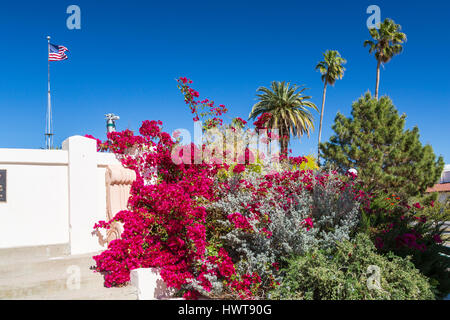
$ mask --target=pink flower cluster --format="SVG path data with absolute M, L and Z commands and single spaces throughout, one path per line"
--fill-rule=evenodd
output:
M 193 82 L 185 77 L 181 77 L 177 80 L 178 84 L 178 87 L 184 96 L 185 100 L 185 103 L 189 105 L 191 113 L 195 115 L 193 119 L 194 121 L 198 121 L 204 118 L 205 124 L 205 128 L 211 128 L 216 127 L 223 124 L 223 120 L 219 117 L 228 111 L 225 105 L 216 106 L 214 101 L 210 101 L 209 99 L 197 100 L 200 96 L 198 92 L 190 87 Z
M 246 232 L 254 232 L 253 228 L 247 219 L 241 213 L 237 212 L 228 216 L 228 220 L 232 223 L 234 224 L 235 228 L 240 229 Z
M 239 117 L 233 119 L 233 123 L 241 128 L 245 126 L 247 123 L 248 122 Z
M 262 113 L 253 124 L 257 129 L 257 130 L 266 129 L 268 128 L 268 123 L 271 118 L 272 118 L 272 114 L 268 113 Z
M 432 208 L 435 203 L 431 201 L 426 205 L 416 202 L 410 205 L 398 195 L 393 194 L 389 194 L 384 197 L 381 195 L 378 200 L 373 203 L 375 207 L 367 211 L 379 220 L 376 228 L 372 228 L 375 246 L 380 250 L 386 252 L 390 251 L 397 252 L 397 249 L 403 253 L 414 255 L 427 251 L 435 245 L 442 243 L 440 235 L 441 231 L 433 227 L 428 220 L 427 216 L 419 213 L 428 205 Z
M 308 163 L 308 159 L 307 158 L 302 156 L 297 156 L 299 157 L 290 157 L 288 158 L 290 163 L 293 164 L 297 165 L 301 165 L 303 163 Z
M 255 295 L 259 286 L 260 286 L 261 280 L 260 276 L 254 272 L 251 274 L 246 274 L 241 276 L 239 280 L 233 280 L 231 284 L 232 290 L 238 293 L 239 297 L 242 299 L 252 299 Z
M 237 174 L 241 173 L 245 171 L 245 165 L 241 164 L 237 164 L 233 169 L 233 172 Z
M 314 227 L 312 218 L 309 217 L 305 219 L 302 224 L 304 225 L 307 230 L 308 231 Z
M 395 239 L 397 247 L 401 247 L 405 246 L 407 247 L 416 249 L 421 251 L 425 251 L 426 249 L 426 245 L 422 243 L 421 244 L 417 243 L 417 240 L 422 239 L 421 235 L 414 230 L 413 229 L 410 233 L 406 233 L 398 236 Z

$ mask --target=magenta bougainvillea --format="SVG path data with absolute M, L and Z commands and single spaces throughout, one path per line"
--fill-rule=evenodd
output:
M 136 135 L 130 130 L 109 133 L 107 144 L 96 139 L 99 150 L 106 148 L 118 155 L 125 167 L 135 170 L 137 179 L 132 186 L 127 210 L 119 212 L 111 221 L 100 221 L 93 228 L 109 228 L 114 221 L 123 222 L 124 228 L 121 238 L 110 242 L 107 250 L 94 257 L 97 271 L 103 273 L 106 287 L 120 286 L 130 281 L 130 271 L 136 268 L 154 267 L 159 269 L 161 275 L 167 286 L 183 292 L 186 299 L 198 298 L 200 291 L 208 292 L 212 289 L 211 276 L 218 280 L 239 298 L 250 298 L 257 292 L 261 278 L 256 272 L 240 274 L 237 273 L 233 262 L 227 251 L 216 241 L 211 241 L 211 234 L 215 231 L 205 204 L 216 201 L 219 194 L 230 187 L 227 180 L 217 183 L 216 176 L 219 171 L 228 171 L 239 179 L 239 187 L 250 188 L 255 196 L 262 196 L 275 183 L 282 185 L 294 179 L 303 179 L 303 188 L 311 190 L 313 175 L 298 171 L 268 174 L 259 186 L 253 186 L 247 183 L 242 175 L 247 169 L 248 160 L 254 156 L 246 149 L 244 163 L 228 164 L 207 163 L 194 161 L 195 152 L 185 153 L 191 161 L 173 161 L 172 156 L 174 148 L 180 148 L 170 135 L 162 130 L 162 122 L 145 120 L 139 130 L 140 135 Z M 197 122 L 201 117 L 206 118 L 206 128 L 222 125 L 221 115 L 228 110 L 222 105 L 216 107 L 214 102 L 207 99 L 199 100 L 199 93 L 190 87 L 192 81 L 186 78 L 178 78 L 178 85 Z M 253 221 L 236 212 L 228 216 L 228 220 L 235 229 L 250 233 L 257 232 L 268 238 L 273 235 L 268 229 L 269 218 L 265 215 L 261 215 L 255 206 Z M 285 157 L 283 161 L 296 165 L 309 161 L 303 157 Z M 265 114 L 256 122 L 257 128 L 263 128 L 271 115 Z M 302 223 L 307 231 L 315 227 L 312 218 L 308 218 Z M 179 149 L 180 154 L 187 150 L 199 150 L 198 146 L 192 144 Z M 237 117 L 234 125 L 244 126 L 247 122 Z M 252 225 L 256 220 L 260 225 L 259 230 L 254 230 Z M 284 196 L 285 192 L 279 189 L 280 196 Z M 277 281 L 270 279 L 274 286 Z M 325 174 L 320 180 L 327 179 Z M 197 283 L 197 290 L 192 284 Z
M 222 104 L 216 106 L 214 101 L 210 100 L 206 98 L 202 100 L 199 99 L 200 95 L 198 91 L 194 90 L 191 86 L 193 82 L 185 77 L 181 77 L 177 80 L 178 86 L 185 99 L 185 103 L 189 106 L 191 113 L 194 115 L 193 120 L 196 121 L 204 120 L 204 129 L 209 129 L 224 124 L 221 116 L 229 110 Z
M 142 124 L 138 135 L 130 130 L 109 133 L 107 143 L 86 135 L 96 140 L 98 152 L 108 150 L 116 154 L 124 166 L 136 171 L 136 179 L 132 186 L 127 210 L 118 212 L 111 221 L 98 221 L 94 229 L 108 229 L 114 221 L 123 222 L 124 229 L 121 238 L 110 242 L 107 249 L 94 257 L 97 271 L 103 273 L 106 287 L 125 285 L 130 279 L 130 271 L 137 268 L 158 268 L 162 278 L 168 287 L 174 288 L 187 299 L 194 299 L 205 293 L 214 290 L 215 283 L 220 282 L 233 297 L 251 299 L 259 295 L 262 284 L 267 290 L 279 284 L 274 275 L 279 271 L 281 261 L 270 261 L 272 272 L 269 277 L 257 272 L 238 272 L 232 251 L 220 241 L 221 230 L 215 222 L 217 212 L 208 210 L 208 204 L 215 203 L 225 194 L 240 189 L 248 190 L 253 200 L 242 205 L 245 209 L 240 212 L 235 210 L 223 217 L 231 229 L 249 236 L 260 236 L 269 239 L 273 236 L 270 226 L 272 222 L 269 216 L 259 209 L 268 192 L 275 193 L 287 212 L 296 198 L 291 195 L 304 190 L 313 194 L 315 185 L 325 187 L 334 179 L 339 187 L 336 196 L 349 190 L 352 199 L 371 215 L 371 198 L 356 181 L 357 177 L 353 175 L 338 177 L 336 172 L 316 174 L 311 170 L 301 170 L 297 168 L 309 161 L 307 157 L 293 157 L 282 154 L 279 160 L 290 169 L 260 173 L 261 180 L 255 185 L 244 177 L 259 168 L 253 164 L 255 156 L 247 148 L 237 163 L 206 163 L 195 158 L 206 147 L 192 144 L 181 146 L 169 133 L 162 131 L 162 122 L 145 120 Z M 200 100 L 200 94 L 191 87 L 192 80 L 182 77 L 177 80 L 178 86 L 193 116 L 194 121 L 204 120 L 204 130 L 223 125 L 222 115 L 227 112 L 227 108 L 207 99 Z M 392 234 L 398 221 L 393 221 L 376 234 L 375 244 L 381 251 L 392 245 L 424 251 L 426 247 L 420 233 L 409 229 L 402 233 Z M 322 230 L 312 214 L 299 221 L 298 226 L 302 233 Z M 272 115 L 265 113 L 260 116 L 254 124 L 257 129 L 266 129 Z M 234 118 L 232 126 L 242 128 L 248 123 L 242 118 Z M 274 133 L 269 133 L 268 139 L 279 139 Z M 434 243 L 442 242 L 439 236 L 433 236 Z M 174 149 L 179 157 L 182 161 L 174 161 Z M 417 210 L 423 210 L 419 203 L 412 205 Z M 417 224 L 425 223 L 422 217 L 417 217 Z M 299 190 L 293 190 L 294 181 Z M 313 213 L 318 208 L 310 208 Z
M 129 211 L 119 212 L 113 220 L 125 223 L 122 238 L 111 242 L 107 250 L 94 258 L 97 263 L 97 270 L 105 273 L 105 286 L 120 285 L 128 281 L 130 270 L 140 267 L 152 267 L 161 268 L 161 275 L 168 286 L 180 289 L 183 284 L 194 278 L 202 280 L 207 288 L 203 273 L 216 272 L 216 270 L 205 269 L 197 275 L 193 275 L 193 263 L 205 262 L 206 234 L 205 226 L 206 210 L 199 202 L 213 200 L 212 178 L 219 167 L 205 164 L 196 165 L 174 164 L 171 159 L 171 150 L 174 144 L 169 135 L 161 130 L 161 122 L 153 121 L 144 121 L 140 129 L 141 136 L 136 136 L 129 131 L 108 134 L 112 150 L 122 156 L 122 162 L 125 166 L 136 170 L 137 178 L 132 187 L 129 202 Z M 143 172 L 154 167 L 157 168 L 158 184 L 147 184 Z M 136 148 L 140 150 L 152 150 L 144 153 L 144 157 L 134 157 L 126 152 L 131 148 Z M 226 259 L 218 259 L 216 267 L 218 271 Z M 99 223 L 95 227 L 107 227 L 112 221 Z M 226 253 L 221 251 L 221 255 L 226 257 Z

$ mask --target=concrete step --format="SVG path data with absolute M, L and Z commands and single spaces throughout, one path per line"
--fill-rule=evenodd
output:
M 50 280 L 37 280 L 32 282 L 24 283 L 19 283 L 11 285 L 0 285 L 0 299 L 20 299 L 30 295 L 38 296 L 42 295 L 42 296 L 54 294 L 58 294 L 59 292 L 69 290 L 68 283 L 67 279 L 52 279 Z M 84 291 L 84 292 L 101 287 L 102 283 L 97 283 L 93 284 L 91 281 L 82 280 L 80 284 L 80 290 Z
M 59 291 L 58 293 L 50 294 L 31 295 L 16 299 L 19 300 L 137 300 L 137 294 L 136 290 L 133 286 L 129 285 L 129 286 L 117 288 L 115 287 L 110 288 L 102 287 L 95 288 L 88 290 L 69 290 Z
M 45 272 L 15 277 L 5 278 L 0 279 L 0 299 L 17 299 L 25 296 L 36 295 L 48 295 L 68 290 L 81 290 L 87 292 L 93 289 L 103 288 L 103 278 L 101 275 L 90 270 L 75 269 L 75 273 L 69 273 L 64 270 L 50 270 Z
M 127 299 L 138 299 L 133 286 L 118 288 L 105 288 L 103 276 L 93 270 L 96 262 L 91 258 L 98 253 L 79 255 L 56 255 L 65 252 L 61 247 L 48 250 L 41 247 L 36 252 L 31 248 L 23 248 L 19 250 L 22 254 L 15 252 L 11 253 L 4 249 L 1 256 L 7 258 L 0 260 L 0 299 L 60 299 L 64 300 L 77 299 L 112 299 L 116 300 Z
M 46 272 L 50 270 L 62 272 L 66 272 L 69 268 L 73 268 L 77 266 L 81 269 L 85 270 L 95 266 L 96 264 L 92 256 L 96 255 L 96 253 L 85 255 L 81 255 L 65 256 L 45 258 L 37 257 L 39 258 L 29 258 L 23 257 L 14 259 L 10 259 L 7 263 L 0 261 L 0 278 L 17 277 Z
M 69 278 L 69 274 L 62 275 L 57 272 L 52 275 L 48 273 L 38 274 L 33 277 L 28 276 L 15 278 L 8 280 L 0 280 L 0 299 L 30 299 L 34 300 L 51 299 L 61 300 L 80 299 L 84 300 L 99 299 L 115 299 L 119 300 L 123 299 L 127 300 L 132 299 L 136 300 L 137 296 L 133 286 L 118 288 L 105 288 L 102 274 L 92 272 L 81 272 L 79 286 Z
M 49 270 L 62 270 L 66 271 L 70 266 L 77 266 L 81 269 L 89 268 L 96 265 L 95 260 L 91 259 L 94 254 L 82 255 L 64 256 L 44 258 L 40 257 L 36 258 L 20 258 L 10 259 L 6 262 L 4 261 L 0 261 L 0 278 L 16 277 L 45 272 Z
M 92 269 L 93 267 L 88 258 L 86 258 L 87 263 L 79 259 L 62 259 L 58 261 L 40 261 L 36 263 L 36 266 L 30 263 L 25 271 L 23 266 L 17 266 L 17 272 L 13 271 L 10 266 L 7 267 L 8 271 L 0 274 L 0 286 L 4 285 L 8 285 L 16 283 L 26 283 L 35 281 L 37 279 L 47 280 L 60 279 L 66 279 L 74 275 L 78 275 L 82 279 L 96 279 L 102 276 Z
M 44 258 L 64 256 L 70 254 L 70 249 L 69 244 L 53 244 L 55 245 L 33 246 L 27 247 L 5 248 L 0 248 L 0 263 L 7 263 L 14 260 L 26 258 L 30 259 L 37 258 Z

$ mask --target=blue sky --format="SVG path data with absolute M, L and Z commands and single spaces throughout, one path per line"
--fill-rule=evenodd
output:
M 51 63 L 52 99 L 55 139 L 57 146 L 68 136 L 89 134 L 105 139 L 104 113 L 114 112 L 122 118 L 116 123 L 119 130 L 127 128 L 137 130 L 144 119 L 162 120 L 167 132 L 179 128 L 193 129 L 192 117 L 176 87 L 175 77 L 184 76 L 191 78 L 200 94 L 228 107 L 230 117 L 239 116 L 245 119 L 255 101 L 256 88 L 269 85 L 274 80 L 284 80 L 308 87 L 313 102 L 320 106 L 323 86 L 319 73 L 313 69 L 326 49 L 336 49 L 348 61 L 344 78 L 328 89 L 324 118 L 323 141 L 332 134 L 331 126 L 337 111 L 349 116 L 352 102 L 369 90 L 373 92 L 375 83 L 376 61 L 362 45 L 368 37 L 366 8 L 373 3 L 381 7 L 381 18 L 390 17 L 400 24 L 408 37 L 403 53 L 389 62 L 381 72 L 380 95 L 389 94 L 400 113 L 407 113 L 407 127 L 419 126 L 422 142 L 432 144 L 436 155 L 443 155 L 446 163 L 450 163 L 450 89 L 448 57 L 450 50 L 449 22 L 450 3 L 446 1 L 333 1 L 284 1 L 130 1 L 40 1 L 2 2 L 0 10 L 3 48 L 0 52 L 1 69 L 0 84 L 0 148 L 40 148 L 44 146 L 45 115 L 47 99 L 47 35 L 52 36 L 52 43 L 68 46 L 69 60 Z M 310 138 L 305 137 L 292 143 L 294 154 L 316 153 L 319 114 L 316 112 L 316 130 Z M 81 9 L 81 30 L 69 30 L 66 26 L 66 7 L 76 3 Z

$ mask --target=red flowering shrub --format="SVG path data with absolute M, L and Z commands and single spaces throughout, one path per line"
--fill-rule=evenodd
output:
M 212 268 L 203 268 L 200 272 L 193 266 L 200 263 L 212 262 L 206 255 L 206 232 L 205 225 L 206 209 L 200 204 L 213 198 L 212 179 L 217 169 L 216 167 L 204 164 L 194 165 L 174 164 L 171 159 L 171 150 L 174 144 L 167 133 L 161 131 L 161 123 L 154 121 L 144 121 L 140 129 L 141 136 L 136 136 L 130 131 L 110 133 L 111 149 L 122 156 L 122 164 L 136 171 L 137 178 L 132 187 L 129 202 L 129 211 L 119 212 L 112 220 L 124 222 L 124 231 L 121 239 L 112 241 L 107 250 L 94 258 L 97 263 L 97 271 L 105 273 L 105 286 L 120 285 L 128 281 L 130 270 L 141 267 L 160 267 L 162 277 L 168 286 L 180 289 L 192 279 L 197 279 L 208 289 L 208 281 L 204 277 L 205 273 L 219 272 L 223 262 L 216 260 L 217 264 Z M 158 183 L 150 185 L 144 173 L 156 166 Z M 124 152 L 133 148 L 141 152 L 140 156 Z M 96 227 L 108 227 L 111 222 L 98 223 Z M 226 252 L 220 251 L 222 260 L 226 260 Z
M 248 122 L 239 117 L 233 119 L 232 124 L 241 128 L 245 126 L 247 123 Z
M 98 150 L 105 148 L 116 153 L 125 167 L 135 170 L 137 178 L 132 187 L 127 210 L 117 213 L 112 221 L 99 221 L 93 228 L 108 228 L 115 221 L 121 221 L 125 227 L 120 239 L 112 241 L 104 252 L 94 257 L 97 271 L 103 273 L 106 286 L 120 286 L 129 282 L 131 269 L 157 267 L 167 286 L 174 288 L 187 299 L 194 299 L 202 295 L 214 297 L 223 292 L 234 298 L 246 298 L 267 297 L 267 293 L 280 283 L 280 265 L 290 253 L 302 254 L 314 246 L 328 248 L 338 241 L 349 238 L 358 222 L 360 204 L 365 210 L 367 220 L 372 218 L 371 230 L 376 246 L 380 251 L 399 250 L 425 252 L 443 241 L 437 232 L 426 233 L 423 226 L 431 227 L 428 220 L 410 210 L 424 210 L 419 203 L 411 208 L 396 198 L 387 200 L 381 207 L 379 202 L 372 203 L 355 176 L 341 176 L 334 172 L 318 172 L 300 169 L 311 160 L 305 157 L 278 156 L 282 164 L 276 169 L 253 163 L 256 157 L 249 148 L 231 158 L 232 163 L 205 162 L 197 156 L 206 150 L 206 145 L 181 145 L 162 129 L 162 122 L 145 120 L 139 130 L 139 136 L 128 130 L 108 134 L 107 144 L 97 140 Z M 205 118 L 204 129 L 221 126 L 223 122 L 220 116 L 228 110 L 222 105 L 216 107 L 214 102 L 207 99 L 199 100 L 199 93 L 190 87 L 192 81 L 186 78 L 178 78 L 178 85 L 196 121 Z M 266 129 L 271 114 L 262 114 L 254 124 L 257 129 Z M 240 118 L 234 118 L 232 123 L 237 132 L 247 124 Z M 274 133 L 269 133 L 268 139 L 279 139 Z
M 372 202 L 370 208 L 366 208 L 366 223 L 370 225 L 371 231 L 376 238 L 376 245 L 381 249 L 388 250 L 393 249 L 410 251 L 409 249 L 417 250 L 422 252 L 426 251 L 428 245 L 432 245 L 442 232 L 441 225 L 435 223 L 435 221 L 428 221 L 427 217 L 422 213 L 424 206 L 417 202 L 411 206 L 405 201 L 394 194 L 380 196 Z M 433 202 L 429 206 L 435 206 Z
M 214 101 L 210 101 L 210 100 L 206 98 L 202 100 L 196 99 L 200 97 L 199 93 L 189 86 L 194 82 L 184 77 L 180 77 L 177 81 L 178 83 L 178 87 L 184 96 L 186 104 L 190 106 L 191 113 L 195 115 L 193 119 L 195 121 L 203 120 L 205 121 L 203 125 L 205 129 L 209 129 L 223 124 L 223 121 L 220 117 L 229 110 L 223 105 L 216 106 Z
M 241 164 L 238 164 L 234 167 L 233 172 L 236 173 L 240 173 L 245 171 L 245 165 Z
M 416 202 L 410 205 L 402 198 L 394 194 L 384 194 L 373 200 L 370 207 L 365 209 L 364 218 L 366 226 L 379 252 L 384 253 L 392 252 L 401 257 L 411 256 L 414 263 L 421 272 L 432 279 L 431 283 L 442 294 L 446 294 L 450 289 L 450 274 L 449 270 L 450 264 L 450 250 L 443 245 L 441 237 L 444 231 L 443 223 L 450 218 L 450 212 L 446 211 L 444 206 L 436 206 L 433 201 L 427 204 Z
M 359 217 L 359 204 L 365 204 L 367 197 L 356 182 L 343 180 L 336 172 L 326 173 L 315 173 L 311 170 L 299 170 L 288 167 L 303 163 L 307 159 L 293 158 L 291 163 L 285 158 L 281 171 L 265 174 L 261 174 L 246 170 L 243 174 L 238 170 L 234 170 L 232 175 L 218 183 L 218 198 L 206 208 L 215 216 L 212 222 L 213 235 L 225 248 L 234 262 L 238 276 L 233 281 L 234 288 L 242 288 L 242 284 L 250 285 L 250 275 L 254 275 L 253 280 L 258 279 L 258 285 L 253 285 L 234 297 L 241 298 L 250 294 L 259 298 L 267 298 L 269 293 L 282 281 L 282 275 L 279 270 L 280 264 L 285 265 L 285 259 L 294 254 L 303 254 L 314 247 L 328 247 L 343 239 L 347 239 L 357 226 Z
M 312 217 L 307 217 L 309 218 L 306 218 L 302 224 L 304 225 L 308 232 L 311 228 L 315 227 L 314 226 L 313 221 L 311 218 Z
M 258 116 L 257 120 L 253 123 L 255 127 L 259 130 L 266 129 L 268 129 L 268 123 L 272 116 L 270 113 L 264 113 L 259 116 Z
M 255 296 L 259 287 L 261 282 L 261 278 L 257 273 L 253 272 L 252 274 L 246 274 L 241 276 L 240 279 L 231 281 L 231 285 L 232 291 L 237 292 L 240 299 L 250 299 Z
M 109 134 L 110 147 L 120 158 L 124 166 L 135 170 L 137 177 L 131 188 L 131 194 L 128 204 L 129 210 L 119 212 L 112 221 L 101 221 L 93 227 L 98 228 L 108 228 L 113 221 L 121 221 L 125 226 L 120 239 L 112 241 L 104 252 L 94 257 L 97 264 L 96 270 L 104 274 L 106 286 L 120 286 L 129 281 L 130 271 L 136 268 L 159 267 L 161 276 L 167 285 L 176 289 L 189 299 L 215 291 L 218 283 L 224 286 L 232 295 L 242 298 L 250 298 L 257 294 L 264 282 L 264 290 L 272 288 L 276 285 L 275 274 L 271 273 L 263 279 L 258 272 L 247 273 L 237 272 L 234 261 L 220 242 L 220 237 L 215 234 L 215 223 L 208 208 L 219 199 L 224 192 L 231 187 L 229 180 L 219 181 L 216 176 L 219 170 L 228 170 L 229 165 L 198 163 L 185 164 L 172 162 L 172 151 L 176 145 L 169 135 L 161 130 L 161 121 L 144 121 L 139 131 L 141 135 L 137 136 L 129 130 Z M 283 204 L 279 209 L 286 210 L 296 201 L 291 192 L 305 190 L 312 192 L 315 185 L 328 185 L 329 174 L 314 176 L 311 171 L 286 171 L 261 176 L 260 185 L 253 185 L 242 176 L 246 171 L 245 164 L 235 164 L 232 170 L 233 180 L 241 176 L 236 187 L 250 190 L 257 199 L 267 198 L 267 193 L 271 191 Z M 271 218 L 252 203 L 248 203 L 252 216 L 244 215 L 240 212 L 235 212 L 227 217 L 233 228 L 246 233 L 257 233 L 267 239 L 272 238 L 274 229 L 271 225 Z M 304 228 L 307 233 L 316 227 L 311 216 L 306 216 L 298 225 L 299 229 Z M 358 200 L 362 194 L 355 189 L 352 193 L 353 200 Z M 341 190 L 346 190 L 350 185 L 343 181 L 339 182 Z M 291 158 L 292 163 L 297 164 L 307 160 L 300 158 Z M 271 261 L 272 266 L 278 261 Z M 255 222 L 259 228 L 254 229 Z M 273 267 L 274 272 L 278 269 Z
M 240 229 L 247 232 L 252 232 L 254 231 L 253 228 L 248 221 L 243 215 L 238 212 L 237 212 L 228 216 L 228 220 L 233 223 L 233 224 L 236 229 Z
M 135 170 L 137 178 L 133 184 L 128 204 L 129 210 L 118 212 L 112 221 L 100 221 L 93 228 L 108 228 L 113 221 L 121 221 L 125 226 L 120 239 L 112 241 L 104 252 L 94 257 L 97 271 L 103 273 L 106 286 L 119 286 L 128 282 L 131 269 L 151 267 L 159 268 L 161 276 L 168 287 L 176 288 L 189 299 L 198 297 L 199 293 L 212 291 L 216 282 L 221 282 L 237 294 L 242 290 L 244 296 L 249 297 L 246 275 L 237 275 L 233 262 L 228 255 L 227 251 L 218 244 L 209 242 L 206 204 L 215 200 L 215 191 L 214 178 L 218 170 L 224 168 L 228 169 L 229 165 L 209 164 L 194 159 L 197 146 L 193 145 L 179 148 L 168 133 L 161 131 L 162 122 L 145 120 L 139 130 L 140 135 L 136 135 L 130 130 L 108 133 L 109 149 L 117 154 L 125 167 Z M 214 102 L 207 99 L 198 101 L 199 94 L 189 86 L 192 82 L 186 78 L 179 78 L 178 83 L 187 103 L 195 115 L 194 122 L 202 116 L 213 116 L 205 122 L 207 127 L 222 125 L 222 120 L 218 117 L 228 110 L 223 106 L 215 107 Z M 237 214 L 233 220 L 236 228 L 249 229 L 248 222 Z M 173 161 L 173 148 L 178 148 L 177 154 L 182 157 L 189 157 L 191 161 Z M 239 163 L 233 170 L 241 173 L 245 171 L 245 166 Z M 245 121 L 241 119 L 240 124 L 245 125 Z M 258 279 L 253 274 L 250 279 Z

